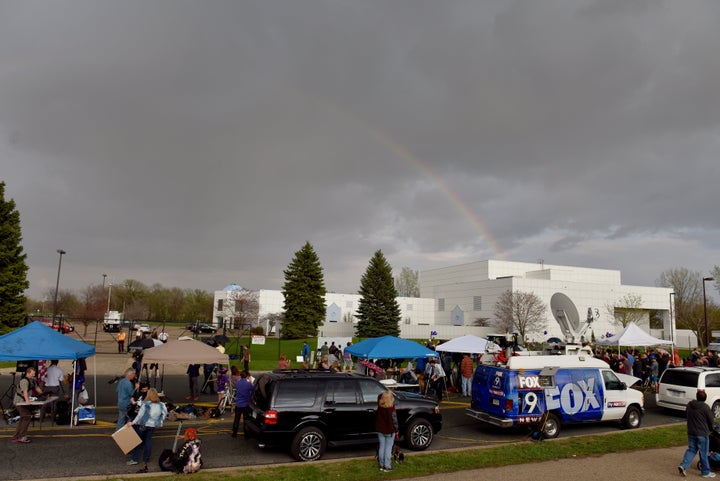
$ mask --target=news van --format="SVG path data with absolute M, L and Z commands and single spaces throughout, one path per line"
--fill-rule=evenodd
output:
M 466 411 L 467 415 L 483 422 L 502 427 L 523 426 L 535 427 L 544 438 L 554 438 L 559 435 L 562 424 L 608 421 L 619 421 L 624 428 L 636 428 L 640 426 L 644 410 L 644 397 L 641 391 L 627 388 L 637 378 L 613 372 L 606 362 L 588 355 L 512 356 L 505 363 L 480 364 L 473 376 L 471 406 Z

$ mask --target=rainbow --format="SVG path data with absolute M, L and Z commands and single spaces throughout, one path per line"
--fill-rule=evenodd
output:
M 316 94 L 305 91 L 301 91 L 294 87 L 287 87 L 292 91 L 296 92 L 305 98 L 321 104 L 355 124 L 359 124 L 363 128 L 382 145 L 386 146 L 395 154 L 407 162 L 418 171 L 447 198 L 488 244 L 496 258 L 504 260 L 505 256 L 496 239 L 469 205 L 436 173 L 422 160 L 415 155 L 406 147 L 368 121 L 360 118 L 326 98 L 317 96 Z
M 490 231 L 467 203 L 450 186 L 443 178 L 436 173 L 422 160 L 415 155 L 406 147 L 398 142 L 394 139 L 372 125 L 365 122 L 361 122 L 372 136 L 378 139 L 382 144 L 386 146 L 394 153 L 406 161 L 416 169 L 438 189 L 469 222 L 486 242 L 497 258 L 503 261 L 504 255 L 499 244 Z

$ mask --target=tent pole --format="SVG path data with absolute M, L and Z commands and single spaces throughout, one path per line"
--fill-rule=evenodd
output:
M 95 409 L 94 413 L 97 414 L 97 378 L 96 361 L 97 357 L 96 354 L 93 358 L 94 384 L 93 382 L 94 398 L 94 404 L 93 404 Z
M 73 426 L 73 417 L 75 406 L 75 400 L 76 398 L 75 393 L 76 381 L 77 361 L 77 357 L 73 362 L 73 374 L 72 389 L 71 410 L 70 423 L 71 429 Z

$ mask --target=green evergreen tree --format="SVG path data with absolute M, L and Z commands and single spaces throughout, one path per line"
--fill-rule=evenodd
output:
M 391 267 L 381 251 L 377 250 L 371 259 L 368 268 L 362 277 L 359 293 L 361 297 L 356 315 L 359 320 L 356 329 L 356 336 L 361 337 L 378 337 L 386 335 L 398 336 L 400 332 L 399 323 L 401 319 L 400 307 L 397 302 L 397 292 L 395 288 Z
M 284 272 L 285 280 L 282 292 L 284 296 L 284 319 L 281 331 L 281 338 L 296 339 L 317 336 L 319 326 L 323 323 L 326 316 L 324 274 L 318 257 L 311 244 L 307 242 L 297 253 Z
M 28 288 L 29 284 L 26 276 L 28 268 L 26 262 L 26 255 L 21 244 L 22 238 L 19 213 L 13 200 L 5 201 L 5 182 L 0 182 L 0 332 L 4 332 L 16 327 L 23 325 L 26 316 L 24 291 Z

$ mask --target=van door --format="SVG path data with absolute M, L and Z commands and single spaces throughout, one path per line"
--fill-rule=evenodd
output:
M 602 420 L 621 420 L 627 411 L 628 403 L 627 388 L 623 382 L 618 378 L 612 370 L 608 369 L 602 369 L 602 375 L 605 395 L 604 406 L 604 410 Z

